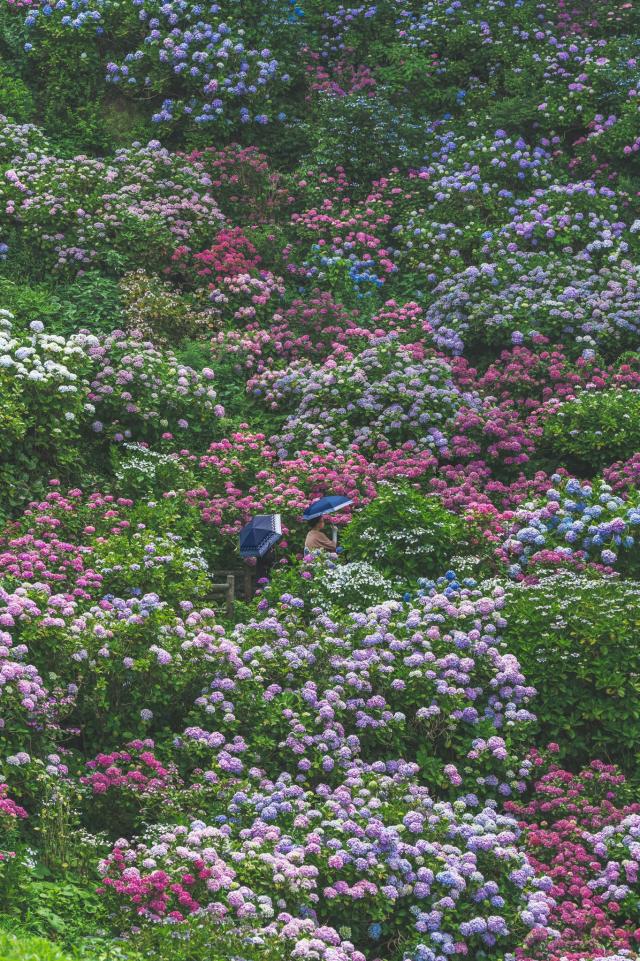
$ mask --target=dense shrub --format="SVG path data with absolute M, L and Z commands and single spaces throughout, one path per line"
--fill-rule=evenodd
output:
M 315 167 L 330 168 L 337 158 L 351 180 L 366 184 L 382 170 L 396 165 L 418 166 L 423 158 L 426 123 L 416 119 L 407 105 L 390 102 L 384 91 L 378 88 L 375 97 L 357 91 L 338 98 L 330 93 L 321 93 L 314 98 L 312 111 L 303 131 L 312 148 L 304 159 Z
M 78 444 L 82 421 L 87 418 L 86 399 L 83 378 L 88 373 L 89 363 L 80 338 L 65 339 L 44 333 L 42 322 L 33 321 L 29 335 L 14 335 L 11 316 L 5 310 L 0 318 L 0 417 L 2 428 L 0 432 L 0 475 L 2 479 L 4 509 L 14 507 L 27 497 L 31 480 L 47 470 L 62 471 L 70 469 L 78 457 Z
M 213 326 L 210 305 L 194 303 L 183 298 L 167 283 L 155 276 L 146 274 L 144 270 L 139 270 L 123 275 L 120 281 L 120 293 L 126 327 L 129 333 L 135 332 L 157 344 L 165 342 L 178 343 L 183 340 L 207 334 Z
M 544 425 L 544 443 L 554 464 L 560 458 L 587 476 L 600 471 L 615 459 L 620 459 L 640 449 L 640 393 L 636 390 L 621 389 L 591 393 L 585 390 L 575 398 L 565 401 L 552 410 Z
M 54 944 L 42 938 L 27 934 L 19 934 L 2 931 L 0 935 L 0 951 L 5 961 L 70 961 L 70 956 Z
M 422 495 L 406 485 L 380 484 L 376 498 L 369 505 L 357 513 L 344 533 L 341 542 L 348 552 L 349 558 L 368 561 L 391 577 L 408 583 L 420 577 L 431 577 L 440 573 L 450 566 L 450 560 L 468 541 L 468 530 L 458 516 L 446 510 L 437 497 Z
M 631 773 L 635 770 L 640 749 L 640 724 L 637 717 L 638 671 L 639 594 L 637 582 L 563 573 L 542 580 L 539 584 L 517 586 L 507 591 L 505 609 L 506 628 L 504 636 L 508 647 L 518 658 L 529 681 L 537 690 L 536 712 L 543 739 L 556 738 L 563 758 L 579 764 L 595 756 L 607 757 Z
M 0 69 L 0 102 L 3 112 L 9 120 L 19 123 L 25 123 L 34 120 L 35 108 L 34 99 L 31 92 L 25 82 L 19 77 L 13 76 L 10 70 L 3 65 Z

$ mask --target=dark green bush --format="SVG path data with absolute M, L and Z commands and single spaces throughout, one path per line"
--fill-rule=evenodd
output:
M 20 123 L 32 122 L 35 114 L 35 105 L 33 97 L 28 87 L 20 77 L 13 74 L 7 66 L 0 63 L 0 113 L 4 114 L 8 119 Z
M 640 753 L 640 588 L 637 582 L 611 578 L 596 580 L 581 575 L 564 574 L 544 579 L 539 585 L 515 586 L 508 591 L 504 615 L 508 623 L 504 636 L 507 650 L 517 657 L 527 679 L 539 692 L 532 706 L 538 718 L 542 743 L 553 740 L 559 744 L 562 758 L 573 767 L 597 756 L 620 764 L 627 774 L 635 774 Z
M 4 961 L 71 961 L 70 956 L 54 944 L 44 939 L 26 934 L 19 934 L 7 932 L 0 932 L 0 958 Z
M 423 158 L 426 125 L 425 121 L 416 120 L 408 108 L 391 103 L 383 94 L 373 98 L 358 93 L 340 98 L 324 94 L 318 98 L 312 118 L 303 126 L 312 146 L 307 160 L 319 168 L 332 169 L 338 162 L 345 170 L 348 177 L 360 183 L 366 183 L 397 165 L 402 167 L 419 166 Z
M 376 498 L 356 515 L 341 537 L 341 544 L 345 547 L 349 561 L 365 560 L 393 579 L 411 583 L 420 577 L 431 577 L 443 574 L 453 554 L 463 554 L 468 544 L 467 528 L 461 518 L 445 509 L 438 497 L 423 495 L 408 485 L 381 484 Z
M 584 391 L 574 399 L 561 404 L 547 420 L 544 426 L 544 443 L 554 465 L 560 463 L 590 477 L 616 460 L 623 460 L 640 449 L 640 391 L 622 388 L 594 392 Z

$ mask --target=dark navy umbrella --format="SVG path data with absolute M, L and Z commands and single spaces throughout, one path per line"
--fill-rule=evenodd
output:
M 345 496 L 337 495 L 326 496 L 314 502 L 304 511 L 303 516 L 304 520 L 309 521 L 324 515 L 332 513 L 353 503 L 352 499 Z
M 242 529 L 239 536 L 240 544 L 240 553 L 242 557 L 263 557 L 282 537 L 281 516 L 277 515 L 258 515 L 252 518 Z

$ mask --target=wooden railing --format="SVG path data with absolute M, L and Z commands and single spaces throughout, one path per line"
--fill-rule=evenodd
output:
M 224 583 L 214 583 L 210 585 L 211 594 L 215 596 L 223 595 L 225 599 L 225 609 L 227 617 L 233 617 L 235 594 L 235 576 L 232 574 L 228 574 Z
M 212 584 L 210 588 L 212 594 L 216 596 L 223 596 L 225 600 L 225 609 L 227 617 L 233 617 L 234 607 L 236 596 L 236 586 L 242 584 L 242 595 L 245 601 L 249 601 L 253 598 L 255 590 L 253 569 L 247 566 L 242 569 L 219 571 L 215 572 L 214 577 L 222 577 L 224 581 Z

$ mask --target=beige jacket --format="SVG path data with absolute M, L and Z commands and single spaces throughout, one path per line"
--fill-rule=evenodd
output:
M 319 530 L 311 530 L 307 535 L 305 542 L 305 550 L 310 553 L 320 550 L 324 550 L 334 552 L 336 548 L 336 542 L 332 540 Z

